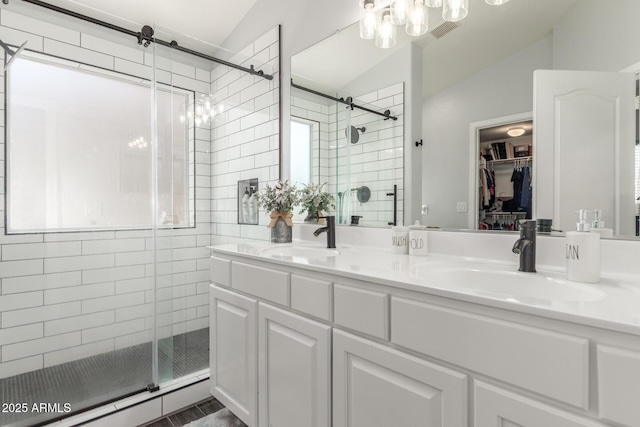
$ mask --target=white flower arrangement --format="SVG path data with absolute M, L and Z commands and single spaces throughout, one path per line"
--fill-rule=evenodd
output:
M 307 212 L 315 213 L 321 211 L 328 212 L 330 208 L 335 209 L 335 199 L 333 195 L 323 190 L 326 183 L 319 185 L 312 183 L 310 183 L 303 189 L 299 191 L 300 195 L 300 201 L 301 209 L 300 213 Z
M 299 192 L 295 186 L 290 184 L 288 180 L 285 181 L 277 180 L 272 188 L 268 183 L 258 196 L 258 204 L 268 212 L 291 212 L 294 206 L 299 203 Z

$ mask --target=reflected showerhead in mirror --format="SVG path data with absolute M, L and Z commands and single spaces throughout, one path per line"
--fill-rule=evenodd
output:
M 18 49 L 14 51 L 6 44 L 1 40 L 0 41 L 0 46 L 10 58 L 9 59 L 6 63 L 2 71 L 6 71 L 17 56 L 24 48 L 27 43 L 27 41 L 24 42 Z
M 350 140 L 351 144 L 355 144 L 359 141 L 360 133 L 364 133 L 367 129 L 364 127 L 357 128 L 354 126 L 349 126 L 351 127 L 345 129 L 345 136 Z

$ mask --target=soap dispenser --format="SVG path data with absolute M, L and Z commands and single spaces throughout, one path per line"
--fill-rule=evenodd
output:
M 600 280 L 600 234 L 588 232 L 587 215 L 588 210 L 582 209 L 576 212 L 579 216 L 579 220 L 576 224 L 576 231 L 571 231 L 566 233 L 566 238 L 565 255 L 567 262 L 567 278 L 572 281 L 588 283 L 598 283 Z
M 246 223 L 250 222 L 249 213 L 249 203 L 248 203 L 250 195 L 249 192 L 248 187 L 245 187 L 245 191 L 243 196 L 241 199 L 241 210 L 242 218 L 241 223 Z
M 605 228 L 604 223 L 602 219 L 602 211 L 599 209 L 592 211 L 594 214 L 594 219 L 591 224 L 590 232 L 599 233 L 601 237 L 613 237 L 613 229 L 609 228 Z
M 257 202 L 256 189 L 252 186 L 250 189 L 250 193 L 248 201 L 248 218 L 249 216 L 248 222 L 252 224 L 258 224 L 257 218 L 258 210 Z

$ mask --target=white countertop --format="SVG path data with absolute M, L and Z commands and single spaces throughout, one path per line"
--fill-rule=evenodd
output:
M 484 259 L 431 254 L 424 257 L 392 254 L 390 249 L 338 245 L 336 255 L 319 243 L 304 241 L 295 241 L 291 244 L 272 244 L 262 241 L 248 241 L 208 247 L 211 251 L 218 254 L 235 256 L 323 273 L 332 274 L 408 290 L 567 321 L 640 335 L 640 278 L 635 276 L 603 276 L 599 284 L 585 284 L 568 281 L 563 271 L 540 270 L 536 273 L 517 272 L 517 264 L 493 261 Z

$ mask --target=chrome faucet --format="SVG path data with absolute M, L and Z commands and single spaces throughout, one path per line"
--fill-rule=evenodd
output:
M 535 264 L 536 264 L 536 220 L 523 220 L 519 222 L 520 232 L 520 238 L 515 243 L 513 247 L 512 252 L 519 255 L 520 257 L 519 271 L 526 272 L 536 272 Z
M 321 233 L 326 232 L 327 234 L 327 248 L 336 248 L 335 243 L 335 216 L 326 216 L 321 218 L 326 218 L 326 226 L 316 229 L 313 234 L 317 238 Z

